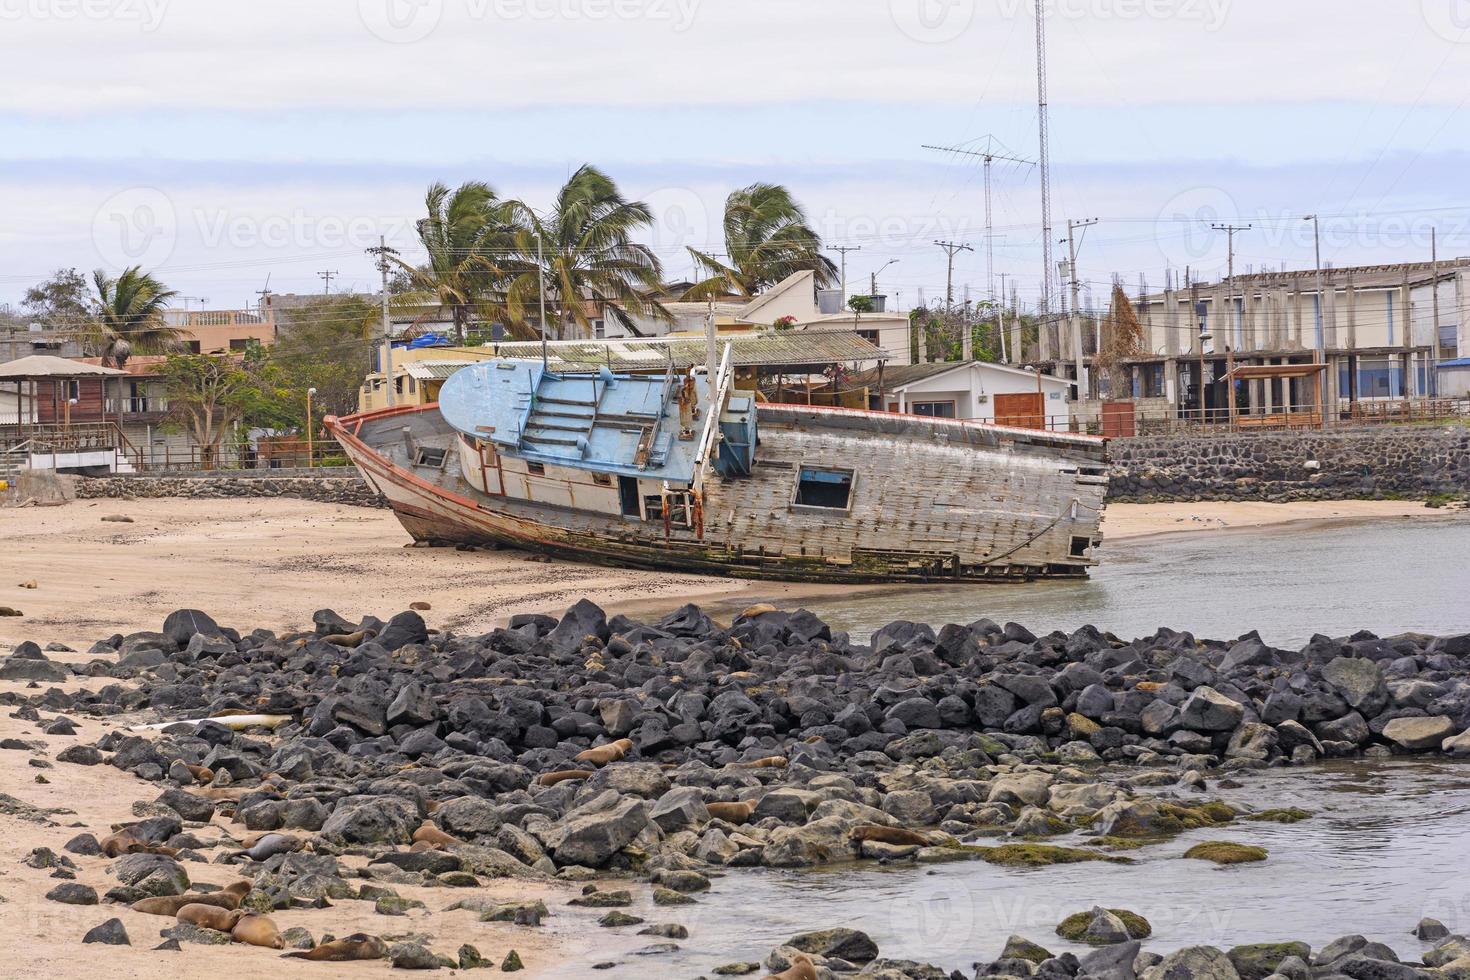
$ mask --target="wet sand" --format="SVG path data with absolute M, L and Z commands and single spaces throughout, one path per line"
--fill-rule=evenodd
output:
M 1442 516 L 1446 511 L 1427 508 L 1423 502 L 1348 500 L 1344 501 L 1308 501 L 1288 503 L 1219 502 L 1151 504 L 1110 504 L 1105 508 L 1102 526 L 1105 541 L 1116 542 L 1163 534 L 1246 529 L 1279 526 Z

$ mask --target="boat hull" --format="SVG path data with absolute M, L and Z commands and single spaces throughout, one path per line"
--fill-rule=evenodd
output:
M 535 505 L 481 492 L 444 470 L 412 466 L 392 444 L 398 430 L 414 431 L 420 443 L 442 437 L 448 447 L 457 436 L 442 430 L 434 405 L 406 407 L 329 420 L 327 425 L 367 481 L 383 495 L 409 535 L 419 542 L 514 548 L 566 560 L 617 567 L 784 581 L 860 583 L 974 581 L 1019 582 L 1045 578 L 1080 578 L 1096 560 L 1089 552 L 1101 543 L 1096 526 L 1106 479 L 1066 486 L 1071 513 L 989 514 L 972 520 L 944 515 L 921 525 L 914 514 L 906 536 L 892 530 L 905 522 L 888 521 L 882 534 L 868 533 L 868 526 L 883 523 L 854 514 L 793 527 L 812 515 L 790 515 L 768 500 L 783 487 L 781 472 L 762 480 L 718 481 L 710 487 L 703 530 L 661 528 L 639 521 L 592 517 L 563 508 Z M 779 415 L 763 432 L 762 453 L 775 457 L 769 466 L 790 468 L 779 460 L 783 447 L 808 459 L 815 446 L 835 445 L 854 438 L 873 439 L 871 428 L 894 424 L 879 413 L 846 412 L 847 418 L 807 411 L 802 417 Z M 1101 443 L 1065 444 L 1072 466 L 1101 461 Z M 988 542 L 980 552 L 964 542 L 944 521 Z M 933 455 L 924 440 L 912 440 L 913 451 Z M 974 432 L 954 428 L 947 437 L 973 439 Z M 899 463 L 913 471 L 924 462 L 908 459 Z M 889 446 L 890 436 L 879 432 L 877 447 Z M 863 443 L 856 448 L 871 457 L 875 446 Z M 1086 550 L 1065 544 L 1085 540 Z M 930 426 L 937 420 L 912 420 Z

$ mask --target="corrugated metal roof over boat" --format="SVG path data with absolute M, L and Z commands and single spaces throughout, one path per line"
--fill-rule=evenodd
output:
M 729 344 L 734 367 L 818 365 L 837 363 L 887 361 L 890 354 L 852 331 L 794 331 L 720 334 L 716 342 L 721 351 Z M 554 341 L 547 343 L 548 363 L 552 370 L 581 370 L 605 366 L 616 372 L 660 370 L 672 364 L 676 372 L 707 363 L 706 343 L 703 337 L 665 337 L 608 340 Z M 541 359 L 540 341 L 499 343 L 494 349 L 500 358 Z

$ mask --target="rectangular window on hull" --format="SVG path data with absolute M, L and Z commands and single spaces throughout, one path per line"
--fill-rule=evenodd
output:
M 837 510 L 846 510 L 850 507 L 854 476 L 854 471 L 816 468 L 803 466 L 799 472 L 794 503 L 798 506 Z

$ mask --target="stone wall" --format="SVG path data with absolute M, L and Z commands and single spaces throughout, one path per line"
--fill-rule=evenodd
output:
M 1279 432 L 1200 436 L 1181 435 L 1140 437 L 1109 442 L 1112 481 L 1108 500 L 1122 502 L 1229 500 L 1278 502 L 1298 500 L 1363 499 L 1394 497 L 1426 498 L 1441 494 L 1465 495 L 1470 489 L 1470 425 L 1382 426 L 1318 432 Z
M 255 472 L 207 472 L 195 474 L 137 475 L 76 479 L 75 489 L 77 498 L 111 498 L 126 499 L 175 497 L 205 499 L 287 497 L 327 503 L 369 507 L 385 507 L 387 502 L 364 482 L 355 469 L 342 468 L 325 475 L 321 470 L 270 470 Z

